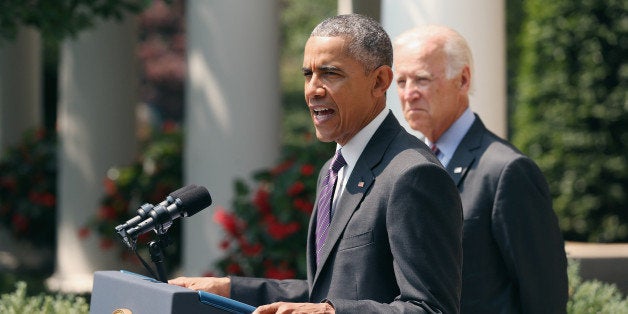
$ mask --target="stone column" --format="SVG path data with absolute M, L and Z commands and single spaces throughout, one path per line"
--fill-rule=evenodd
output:
M 41 113 L 41 48 L 40 35 L 36 30 L 28 28 L 22 28 L 14 41 L 4 41 L 0 47 L 0 153 L 8 146 L 17 142 L 21 139 L 23 132 L 41 125 L 42 118 Z
M 382 23 L 392 39 L 407 29 L 422 24 L 440 24 L 453 28 L 466 38 L 472 50 L 475 62 L 475 71 L 473 75 L 474 93 L 470 96 L 471 109 L 477 112 L 489 129 L 502 137 L 507 137 L 506 71 L 506 38 L 505 5 L 503 0 L 456 1 L 450 0 L 403 1 L 394 0 L 382 0 Z M 402 114 L 397 92 L 393 85 L 389 91 L 388 98 L 388 104 L 400 121 L 405 121 Z
M 381 20 L 381 0 L 338 0 L 338 14 L 342 14 L 357 13 L 364 15 L 369 16 L 377 20 Z
M 56 272 L 47 282 L 49 288 L 66 292 L 80 292 L 91 291 L 93 272 L 97 270 L 118 268 L 121 264 L 116 253 L 101 249 L 96 236 L 79 240 L 78 230 L 95 215 L 104 192 L 103 181 L 109 168 L 113 166 L 130 164 L 135 154 L 135 110 L 138 99 L 137 67 L 134 52 L 136 40 L 136 22 L 134 18 L 128 18 L 121 22 L 100 22 L 92 29 L 83 32 L 74 40 L 68 40 L 63 43 L 60 53 L 58 126 L 60 144 L 58 153 L 59 163 L 58 192 L 58 218 Z
M 182 220 L 184 229 L 183 272 L 187 275 L 199 275 L 213 268 L 213 264 L 221 255 L 218 245 L 223 233 L 220 226 L 213 222 L 212 215 L 218 206 L 231 210 L 234 178 L 250 178 L 253 171 L 273 165 L 279 156 L 281 114 L 279 76 L 279 51 L 278 20 L 279 8 L 277 0 L 253 1 L 240 0 L 224 1 L 190 0 L 187 5 L 187 42 L 188 80 L 186 85 L 185 160 L 185 182 L 207 186 L 213 198 L 213 205 L 192 217 Z

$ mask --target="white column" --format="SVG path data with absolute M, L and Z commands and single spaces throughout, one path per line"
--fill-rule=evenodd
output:
M 78 231 L 96 212 L 104 192 L 103 183 L 107 170 L 113 166 L 130 164 L 135 152 L 135 109 L 138 99 L 137 67 L 134 52 L 136 37 L 135 18 L 128 18 L 123 22 L 104 22 L 80 34 L 76 40 L 67 40 L 62 44 L 59 76 L 60 92 L 58 123 L 60 144 L 58 153 L 59 163 L 58 192 L 58 218 L 56 272 L 47 282 L 50 288 L 67 292 L 90 291 L 94 271 L 104 269 L 115 269 L 121 265 L 117 252 L 101 250 L 96 235 L 79 240 Z
M 338 14 L 343 14 L 358 13 L 364 15 L 369 16 L 379 21 L 381 17 L 381 0 L 337 0 L 337 8 Z
M 42 118 L 41 113 L 41 45 L 39 33 L 33 29 L 27 28 L 21 28 L 14 42 L 4 41 L 0 47 L 0 153 L 8 146 L 19 141 L 24 131 L 41 125 Z
M 185 179 L 186 183 L 206 186 L 213 197 L 213 205 L 194 216 L 180 221 L 184 224 L 183 271 L 186 275 L 199 275 L 213 268 L 213 262 L 222 255 L 217 245 L 223 233 L 220 227 L 211 218 L 218 205 L 231 210 L 234 179 L 239 178 L 250 178 L 252 172 L 273 165 L 279 156 L 281 112 L 280 108 L 278 15 L 280 10 L 276 0 L 254 1 L 239 0 L 225 1 L 189 0 L 187 10 L 187 41 L 188 79 L 186 87 Z
M 484 0 L 472 1 L 438 0 L 415 1 L 407 0 L 382 0 L 382 23 L 392 39 L 407 29 L 421 24 L 441 24 L 455 29 L 468 41 L 473 53 L 475 64 L 475 70 L 473 81 L 475 93 L 470 96 L 471 109 L 477 112 L 489 129 L 504 138 L 507 134 L 506 75 L 506 38 L 505 5 L 503 0 Z M 389 91 L 388 98 L 388 104 L 400 121 L 405 121 L 402 114 L 396 90 L 393 85 Z M 405 123 L 406 128 L 410 130 Z

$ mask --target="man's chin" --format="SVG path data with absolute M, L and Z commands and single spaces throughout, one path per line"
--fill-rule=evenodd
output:
M 332 142 L 335 141 L 331 138 L 322 134 L 317 130 L 316 131 L 316 135 L 317 139 L 321 142 L 328 143 L 328 142 Z

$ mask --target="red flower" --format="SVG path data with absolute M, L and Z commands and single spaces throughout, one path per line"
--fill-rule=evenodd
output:
M 14 230 L 19 233 L 25 233 L 29 228 L 29 221 L 28 217 L 25 216 L 18 213 L 17 213 L 12 216 L 12 220 L 11 220 L 14 227 Z
M 301 174 L 304 176 L 309 176 L 313 174 L 315 170 L 315 168 L 313 165 L 309 164 L 304 164 L 301 168 Z
M 248 243 L 248 242 L 245 238 L 241 237 L 238 239 L 243 254 L 247 256 L 255 256 L 259 255 L 262 251 L 262 247 L 260 243 L 252 244 Z
M 171 134 L 177 131 L 179 128 L 177 123 L 171 120 L 167 120 L 169 121 L 165 121 L 162 126 L 163 132 L 167 134 Z
M 230 246 L 230 241 L 226 239 L 225 239 L 220 242 L 219 246 L 221 250 L 227 250 Z
M 267 214 L 271 212 L 271 206 L 269 202 L 269 194 L 267 190 L 263 188 L 259 188 L 256 193 L 253 199 L 253 202 L 262 214 Z
M 103 183 L 105 191 L 107 195 L 115 195 L 117 192 L 117 187 L 115 181 L 108 178 L 105 178 Z
M 49 193 L 45 192 L 47 193 L 42 193 L 39 200 L 41 205 L 48 207 L 52 207 L 54 206 L 56 202 L 56 198 L 55 197 L 52 193 Z
M 114 245 L 114 243 L 112 239 L 106 238 L 102 238 L 100 241 L 100 248 L 104 250 L 107 250 L 113 247 Z
M 31 203 L 35 204 L 39 204 L 40 202 L 40 195 L 39 193 L 34 191 L 30 191 L 28 195 L 28 198 Z
M 110 206 L 101 206 L 98 211 L 98 216 L 100 219 L 107 220 L 116 220 L 117 218 L 117 214 L 115 208 L 114 208 Z
M 287 194 L 292 197 L 293 197 L 299 194 L 305 190 L 305 184 L 303 183 L 304 182 L 298 181 L 294 183 L 287 189 Z
M 302 212 L 308 214 L 308 215 L 312 213 L 313 209 L 313 203 L 305 199 L 302 198 L 298 198 L 293 201 L 293 206 Z
M 11 176 L 3 176 L 5 177 L 0 177 L 0 187 L 3 187 L 12 192 L 13 192 L 16 190 L 17 186 L 17 181 L 15 177 Z
M 226 211 L 224 208 L 219 206 L 214 214 L 213 219 L 216 223 L 220 224 L 227 233 L 233 236 L 237 236 L 240 232 L 240 228 L 241 224 L 235 215 Z
M 282 240 L 298 231 L 299 231 L 300 227 L 299 223 L 295 222 L 285 223 L 278 222 L 275 216 L 269 216 L 264 220 L 267 225 L 267 232 L 273 239 L 278 240 Z
M 229 274 L 235 274 L 233 275 L 241 274 L 242 272 L 240 265 L 236 263 L 230 263 L 226 268 L 226 272 Z
M 87 227 L 83 227 L 78 230 L 78 235 L 79 239 L 85 239 L 89 237 L 91 232 L 91 230 Z
M 278 175 L 284 172 L 290 168 L 294 163 L 294 160 L 286 160 L 271 170 L 270 173 L 274 176 Z

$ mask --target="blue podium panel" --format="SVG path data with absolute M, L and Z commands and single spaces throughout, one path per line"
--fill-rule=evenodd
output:
M 181 313 L 218 314 L 250 314 L 255 308 L 249 305 L 216 295 L 204 292 L 199 292 L 189 289 L 160 282 L 152 278 L 126 271 L 97 271 L 94 275 L 94 281 L 90 305 L 90 313 L 97 314 L 123 313 L 125 309 L 126 313 L 141 314 L 145 313 L 158 314 Z

